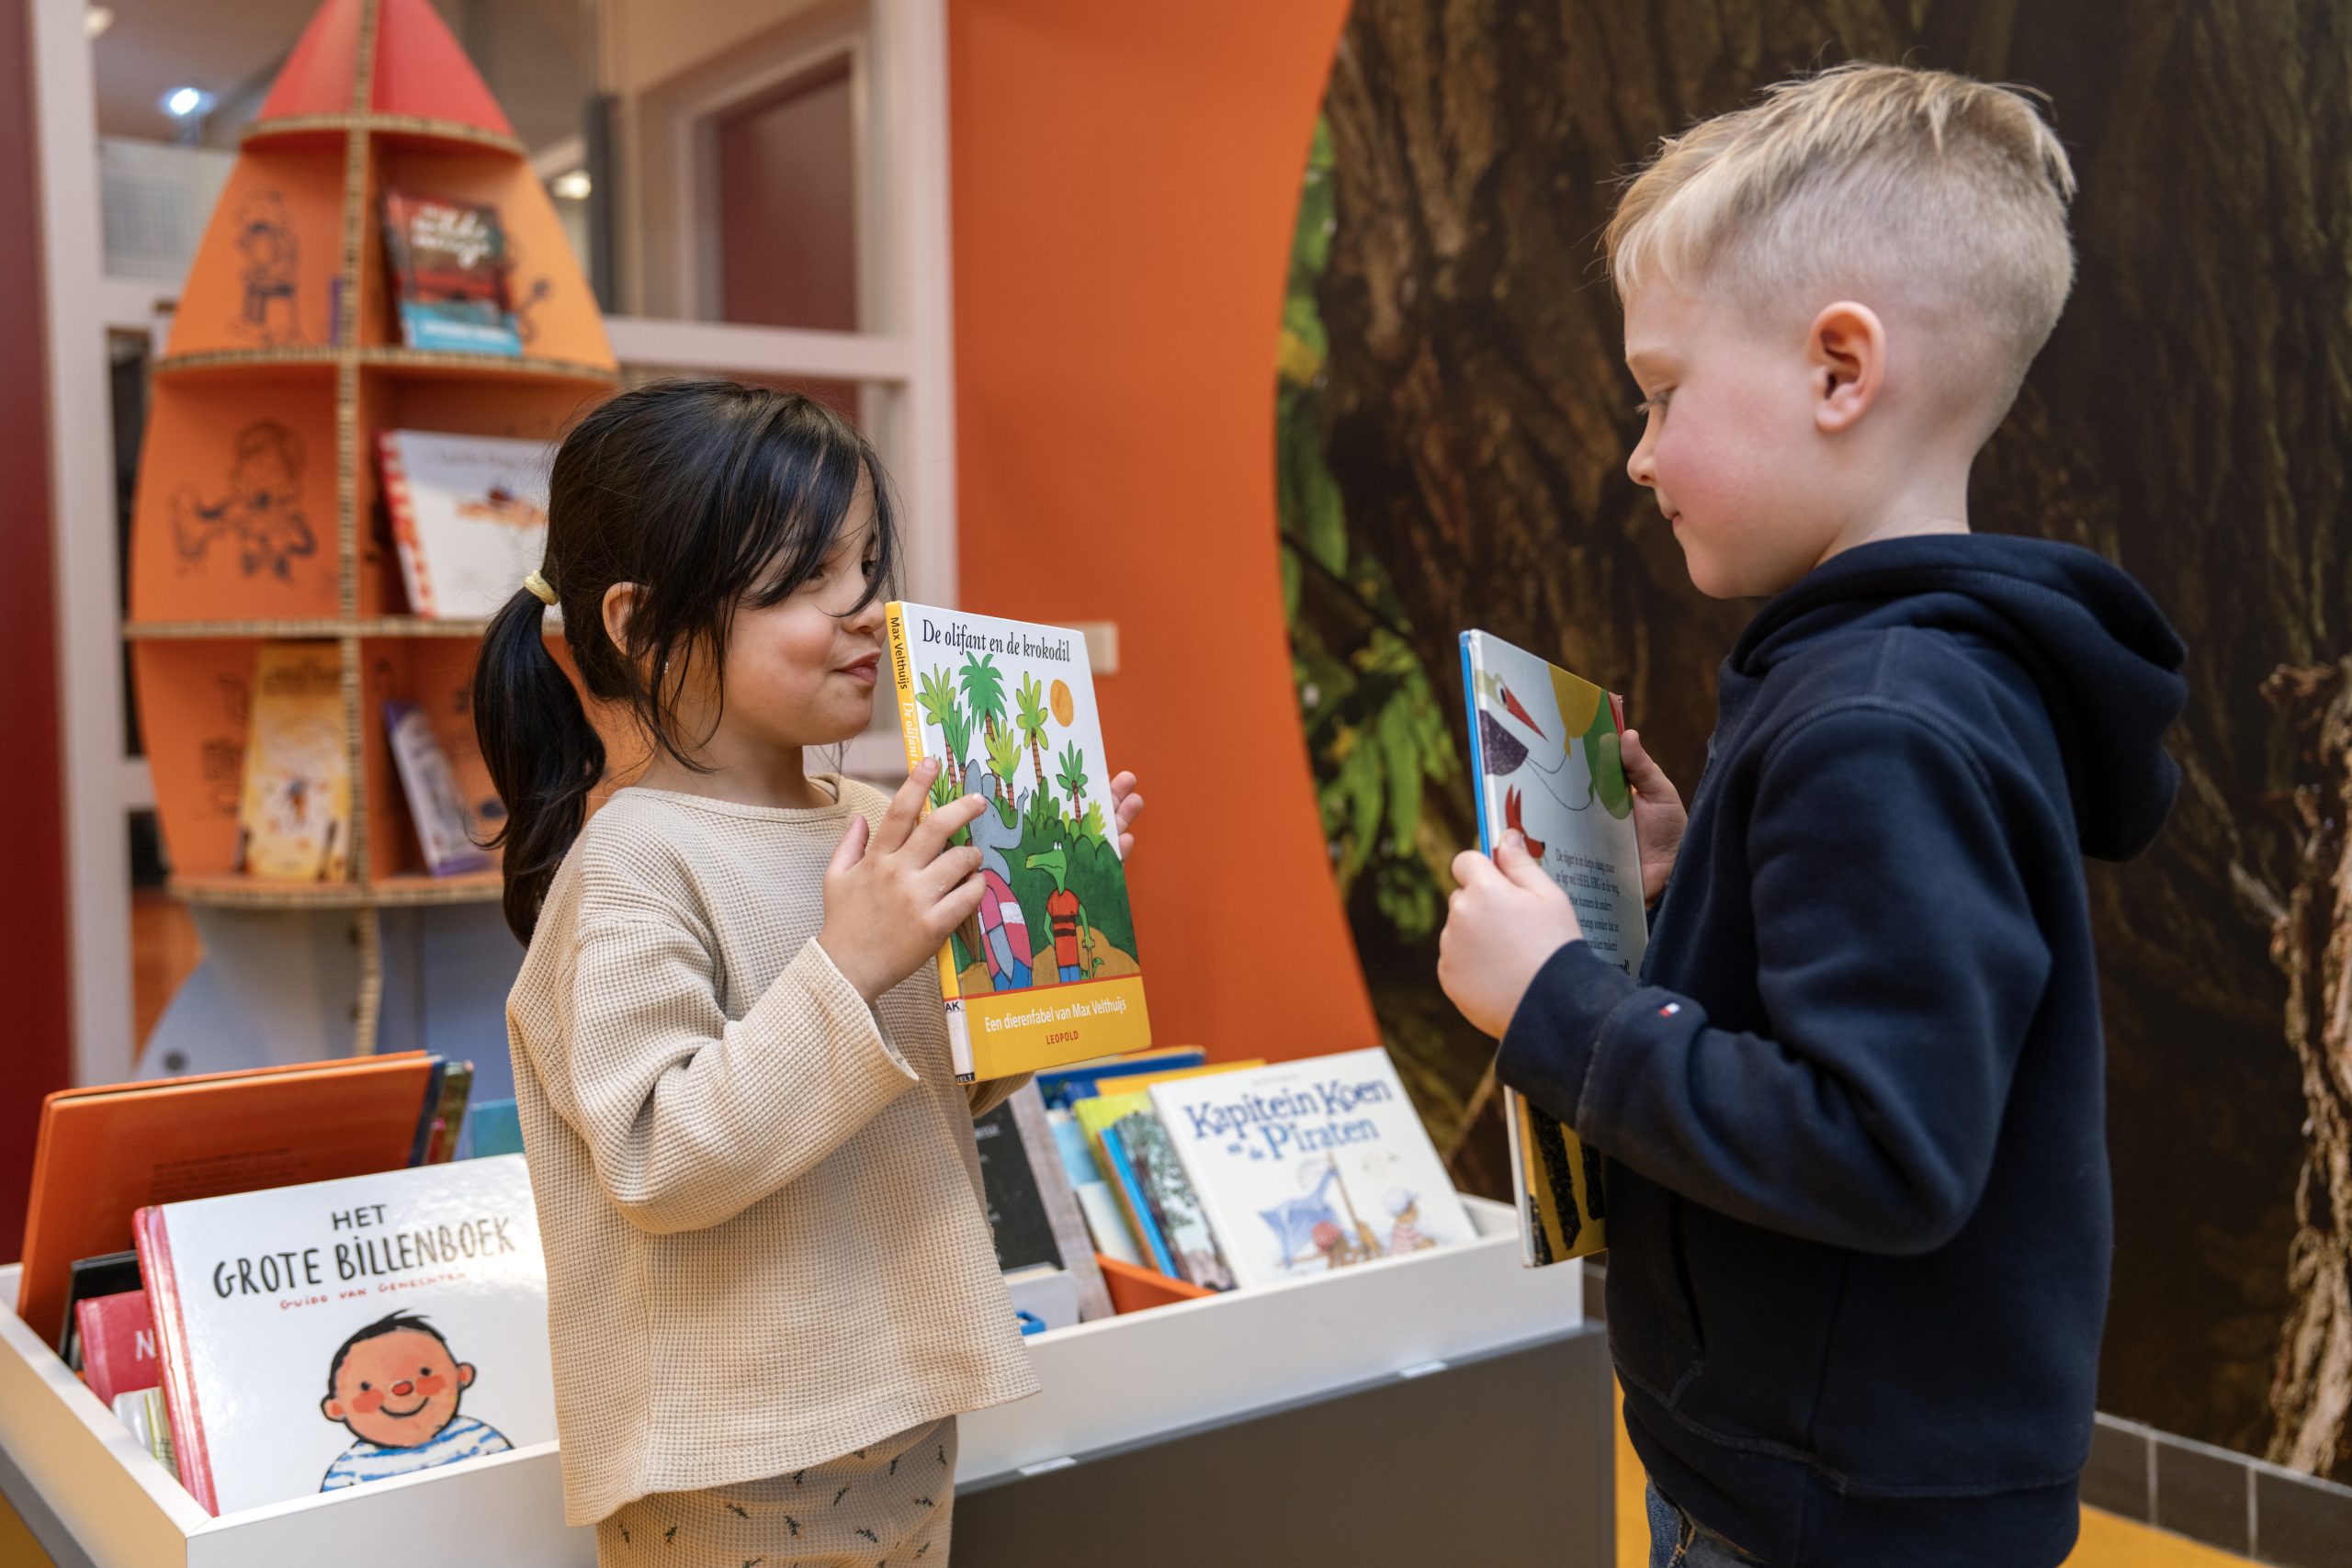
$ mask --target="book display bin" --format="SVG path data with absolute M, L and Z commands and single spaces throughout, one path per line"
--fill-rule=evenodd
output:
M 209 985 L 238 993 L 213 1005 L 211 1021 L 250 1005 L 266 1038 L 283 1004 L 239 979 L 241 971 L 304 961 L 304 931 L 324 911 L 356 964 L 313 963 L 322 997 L 283 1049 L 302 1055 L 375 1049 L 384 1004 L 383 909 L 496 905 L 498 874 L 429 875 L 398 785 L 382 716 L 387 700 L 420 704 L 461 773 L 477 756 L 467 694 L 484 624 L 409 615 L 396 558 L 380 530 L 374 433 L 406 428 L 547 440 L 619 381 L 597 307 L 524 148 L 427 0 L 328 0 L 297 45 L 245 139 L 180 296 L 165 352 L 155 363 L 133 515 L 126 634 L 174 893 L 196 907 L 207 952 L 224 960 Z M 256 648 L 275 638 L 332 642 L 341 661 L 345 752 L 350 784 L 345 876 L 312 883 L 259 880 L 238 870 L 239 814 Z M 508 288 L 525 352 L 515 355 L 415 350 L 401 344 L 380 220 L 388 188 L 496 206 L 507 238 Z M 257 1063 L 209 1060 L 200 1044 L 185 1071 Z
M 1612 1560 L 1611 1385 L 1600 1329 L 1582 1323 L 1580 1268 L 1522 1269 L 1513 1217 L 1507 1206 L 1469 1198 L 1478 1241 L 1211 1298 L 1182 1301 L 1039 1336 L 1029 1341 L 1043 1393 L 963 1418 L 954 1561 L 969 1568 L 1170 1564 L 1524 1562 L 1598 1568 Z M 210 1518 L 22 1322 L 0 1313 L 0 1488 L 62 1568 L 204 1568 L 334 1562 L 340 1568 L 401 1568 L 416 1562 L 498 1564 L 503 1568 L 594 1568 L 594 1531 L 562 1527 L 558 1444 L 547 1443 L 455 1467 Z M 14 1267 L 0 1270 L 0 1296 L 14 1297 Z

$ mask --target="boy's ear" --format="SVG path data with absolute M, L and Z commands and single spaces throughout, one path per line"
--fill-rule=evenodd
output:
M 342 1423 L 345 1418 L 345 1414 L 340 1401 L 333 1396 L 327 1396 L 321 1401 L 322 1415 L 330 1422 Z
M 1883 385 L 1886 358 L 1886 336 L 1882 320 L 1868 306 L 1843 299 L 1823 309 L 1813 321 L 1807 341 L 1810 379 L 1815 396 L 1815 427 L 1825 434 L 1836 434 L 1849 428 L 1873 405 Z
M 472 1363 L 458 1363 L 457 1367 L 457 1381 L 460 1388 L 470 1386 L 476 1376 L 476 1369 Z

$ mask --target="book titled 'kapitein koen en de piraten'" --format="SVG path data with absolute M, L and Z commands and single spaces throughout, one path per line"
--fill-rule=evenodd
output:
M 980 912 L 942 947 L 939 968 L 955 1070 L 962 1080 L 994 1078 L 1144 1048 L 1150 1043 L 1143 981 L 1086 646 L 1078 631 L 896 601 L 888 606 L 888 644 L 908 761 L 942 760 L 932 807 L 969 793 L 985 796 L 989 807 L 957 841 L 979 848 L 984 891 Z

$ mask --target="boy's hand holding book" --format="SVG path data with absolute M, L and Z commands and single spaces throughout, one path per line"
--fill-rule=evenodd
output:
M 1676 860 L 1687 821 L 1687 812 L 1678 790 L 1661 768 L 1648 755 L 1636 730 L 1628 729 L 1623 732 L 1621 756 L 1625 778 L 1634 794 L 1633 816 L 1639 847 L 1644 904 L 1654 906 L 1662 894 Z
M 990 807 L 979 795 L 966 795 L 924 816 L 922 807 L 941 764 L 929 758 L 912 772 L 871 834 L 865 818 L 854 816 L 823 878 L 825 916 L 818 944 L 870 1005 L 934 955 L 949 932 L 978 911 L 982 895 L 979 852 L 972 847 L 949 848 L 949 840 Z
M 1444 991 L 1474 1026 L 1499 1040 L 1540 969 L 1564 945 L 1583 939 L 1583 928 L 1566 895 L 1530 855 L 1519 832 L 1506 833 L 1493 859 L 1473 850 L 1456 856 L 1452 868 L 1459 886 L 1449 900 L 1449 919 L 1442 933 L 1438 975 Z

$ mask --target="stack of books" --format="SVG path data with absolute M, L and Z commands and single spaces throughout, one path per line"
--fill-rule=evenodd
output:
M 1199 1050 L 1179 1049 L 1038 1075 L 1063 1162 L 1096 1244 L 1105 1256 L 1207 1292 L 1261 1286 L 1472 1240 L 1477 1235 L 1385 1049 L 1376 1048 L 1286 1062 L 1208 1063 Z
M 553 1405 L 545 1336 L 545 1278 L 527 1175 L 519 1156 L 448 1164 L 469 1094 L 472 1066 L 413 1053 L 58 1092 L 43 1103 L 17 1312 L 49 1341 L 148 1450 L 213 1513 L 251 1507 L 553 1438 Z

